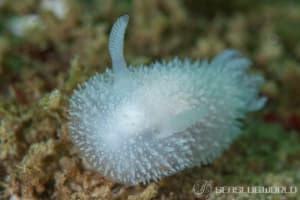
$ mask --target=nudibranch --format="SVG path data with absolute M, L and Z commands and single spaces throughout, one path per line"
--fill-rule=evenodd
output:
M 112 69 L 107 69 L 104 73 L 95 75 L 79 86 L 70 97 L 68 113 L 70 134 L 73 142 L 78 146 L 83 156 L 94 168 L 105 176 L 117 182 L 129 185 L 154 181 L 187 168 L 207 164 L 219 155 L 236 137 L 240 131 L 242 117 L 249 111 L 255 111 L 263 107 L 267 98 L 259 96 L 259 87 L 263 80 L 262 76 L 247 72 L 251 62 L 236 50 L 229 49 L 225 50 L 210 61 L 202 60 L 178 59 L 157 61 L 151 64 L 134 67 L 126 64 L 123 54 L 123 44 L 125 32 L 129 19 L 128 14 L 118 18 L 112 27 L 109 37 L 109 51 L 112 62 Z

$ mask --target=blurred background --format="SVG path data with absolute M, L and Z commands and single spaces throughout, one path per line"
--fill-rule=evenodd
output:
M 229 1 L 215 0 L 36 0 L 0 0 L 0 199 L 150 199 L 197 199 L 192 190 L 197 181 L 210 180 L 214 186 L 223 185 L 239 185 L 249 186 L 264 185 L 297 186 L 299 193 L 281 194 L 220 194 L 210 193 L 204 198 L 214 199 L 300 199 L 300 0 L 235 0 Z M 266 77 L 260 93 L 268 97 L 267 105 L 259 112 L 250 115 L 245 122 L 244 132 L 224 154 L 210 165 L 186 170 L 155 183 L 132 187 L 126 187 L 106 179 L 86 166 L 69 139 L 67 127 L 66 112 L 69 97 L 76 85 L 85 80 L 96 72 L 103 72 L 110 64 L 107 46 L 109 30 L 115 19 L 122 14 L 129 14 L 130 20 L 125 41 L 125 55 L 127 62 L 133 65 L 147 64 L 160 59 L 170 59 L 174 57 L 198 59 L 211 58 L 225 48 L 236 48 L 253 61 L 253 71 Z

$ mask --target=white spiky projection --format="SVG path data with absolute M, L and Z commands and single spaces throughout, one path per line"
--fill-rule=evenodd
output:
M 219 54 L 210 62 L 206 60 L 181 60 L 176 58 L 170 61 L 157 61 L 147 66 L 145 65 L 135 67 L 127 66 L 123 56 L 123 40 L 129 17 L 125 15 L 118 18 L 112 28 L 109 39 L 109 50 L 112 61 L 112 69 L 107 69 L 104 73 L 95 75 L 78 87 L 71 96 L 69 110 L 69 127 L 72 140 L 80 149 L 83 155 L 93 166 L 96 170 L 115 181 L 129 185 L 149 182 L 177 172 L 183 169 L 208 163 L 225 149 L 240 132 L 240 120 L 246 112 L 260 109 L 265 103 L 265 97 L 258 97 L 258 88 L 263 80 L 261 76 L 247 73 L 246 71 L 250 64 L 249 60 L 245 58 L 236 50 L 226 50 Z

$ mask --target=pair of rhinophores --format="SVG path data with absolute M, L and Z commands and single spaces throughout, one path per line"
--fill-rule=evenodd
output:
M 69 127 L 72 140 L 79 148 L 84 156 L 93 166 L 96 170 L 115 181 L 130 185 L 140 183 L 146 183 L 152 180 L 156 180 L 184 169 L 209 163 L 225 149 L 240 132 L 240 120 L 246 112 L 258 110 L 265 104 L 266 98 L 258 96 L 258 89 L 263 80 L 262 76 L 246 73 L 247 69 L 251 63 L 236 50 L 226 50 L 216 56 L 212 61 L 202 60 L 178 59 L 157 61 L 147 66 L 143 65 L 135 67 L 126 64 L 123 55 L 123 43 L 125 31 L 129 18 L 127 14 L 118 18 L 112 28 L 109 38 L 109 51 L 112 61 L 112 69 L 107 69 L 104 73 L 95 75 L 80 85 L 73 93 L 70 99 L 69 114 Z

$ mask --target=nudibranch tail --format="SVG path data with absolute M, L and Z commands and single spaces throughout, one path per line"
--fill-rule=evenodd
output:
M 109 50 L 110 56 L 112 60 L 112 65 L 113 71 L 116 76 L 118 76 L 118 74 L 122 74 L 126 73 L 127 69 L 126 68 L 126 62 L 123 55 L 123 47 L 125 31 L 128 24 L 129 19 L 129 15 L 124 15 L 120 17 L 119 17 L 112 27 L 109 37 Z

